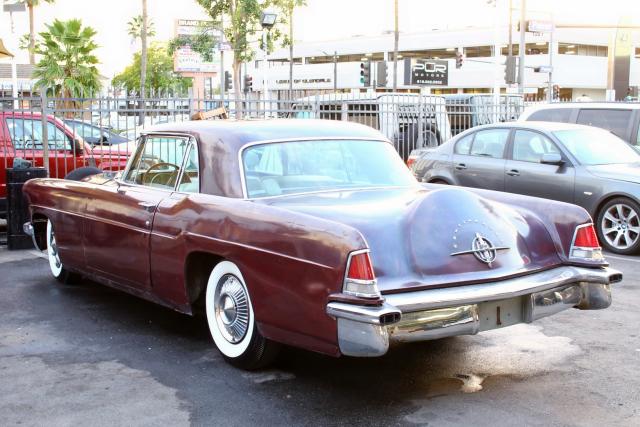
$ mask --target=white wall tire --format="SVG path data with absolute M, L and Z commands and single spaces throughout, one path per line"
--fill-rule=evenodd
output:
M 275 343 L 264 338 L 259 332 L 257 327 L 250 296 L 240 269 L 234 263 L 227 261 L 222 261 L 215 266 L 210 275 L 207 286 L 205 298 L 205 304 L 208 326 L 215 344 L 227 361 L 236 366 L 245 369 L 255 369 L 265 366 L 274 358 L 277 351 Z
M 50 269 L 52 274 L 55 279 L 62 283 L 68 283 L 76 279 L 77 276 L 69 272 L 63 265 L 59 254 L 53 225 L 51 220 L 47 220 L 46 236 L 47 240 L 47 252 Z

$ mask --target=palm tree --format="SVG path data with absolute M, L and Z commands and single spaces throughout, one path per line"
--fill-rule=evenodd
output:
M 134 17 L 127 23 L 128 27 L 127 33 L 131 36 L 134 41 L 142 37 L 142 33 L 143 19 L 142 14 Z M 147 37 L 154 37 L 156 34 L 155 30 L 155 26 L 153 20 L 149 19 L 147 27 Z
M 151 37 L 155 35 L 155 30 L 152 22 L 149 22 L 147 12 L 147 0 L 142 0 L 142 14 L 133 18 L 128 23 L 128 34 L 135 40 L 139 38 L 141 41 L 140 66 L 140 89 L 141 107 L 145 106 L 142 100 L 145 96 L 146 76 L 147 64 L 148 60 L 147 56 L 147 37 Z M 141 111 L 139 119 L 139 124 L 143 124 L 144 120 L 144 111 Z
M 30 28 L 29 37 L 29 52 L 30 64 L 33 65 L 35 64 L 35 41 L 36 35 L 35 35 L 34 12 L 34 8 L 38 6 L 42 2 L 39 0 L 21 0 L 21 4 L 22 3 L 26 4 L 29 12 L 29 30 Z M 45 2 L 50 4 L 55 2 L 55 0 L 42 0 Z
M 64 107 L 72 108 L 75 104 L 70 98 L 84 97 L 100 89 L 100 76 L 96 66 L 99 62 L 93 51 L 98 47 L 93 39 L 96 33 L 92 27 L 83 27 L 80 19 L 72 19 L 67 21 L 54 20 L 52 24 L 46 25 L 47 31 L 40 33 L 41 40 L 37 44 L 35 52 L 42 56 L 34 71 L 34 76 L 37 80 L 35 84 L 39 89 L 48 91 L 50 95 L 68 98 L 62 101 Z

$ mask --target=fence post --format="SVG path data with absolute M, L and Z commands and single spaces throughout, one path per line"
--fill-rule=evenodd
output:
M 42 137 L 43 151 L 43 165 L 46 171 L 47 176 L 48 178 L 50 174 L 48 137 L 48 125 L 47 102 L 47 88 L 43 87 L 40 92 L 41 110 Z

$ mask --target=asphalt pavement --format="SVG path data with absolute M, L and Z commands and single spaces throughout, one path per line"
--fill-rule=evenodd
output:
M 0 418 L 2 425 L 93 425 L 213 425 L 236 426 L 324 425 L 537 426 L 640 426 L 640 257 L 609 257 L 612 266 L 623 271 L 626 279 L 613 287 L 613 305 L 605 311 L 570 310 L 534 323 L 468 336 L 394 347 L 387 356 L 375 359 L 333 358 L 294 349 L 286 349 L 272 369 L 248 373 L 228 366 L 212 344 L 204 319 L 185 316 L 89 281 L 74 285 L 59 285 L 50 275 L 47 263 L 36 251 L 9 252 L 0 248 Z

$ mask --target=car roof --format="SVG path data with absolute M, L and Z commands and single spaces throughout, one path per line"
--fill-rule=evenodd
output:
M 586 108 L 591 109 L 595 108 L 600 109 L 640 109 L 640 103 L 636 102 L 615 102 L 573 102 L 551 103 L 544 103 L 531 105 L 527 107 L 527 112 L 550 109 L 582 108 Z
M 267 119 L 263 120 L 207 120 L 178 122 L 155 125 L 145 130 L 143 134 L 168 132 L 169 133 L 184 133 L 196 136 L 202 141 L 213 140 L 217 141 L 222 140 L 226 144 L 233 145 L 236 150 L 246 143 L 262 141 L 297 139 L 317 139 L 346 138 L 387 140 L 382 134 L 371 127 L 355 123 L 333 120 L 307 119 Z
M 597 129 L 601 129 L 590 126 L 578 124 L 557 122 L 537 121 L 528 121 L 522 122 L 516 121 L 514 122 L 506 122 L 484 125 L 474 127 L 469 130 L 471 131 L 495 128 L 517 128 L 521 129 L 525 128 L 543 131 L 552 131 L 576 129 L 586 129 L 590 130 Z

